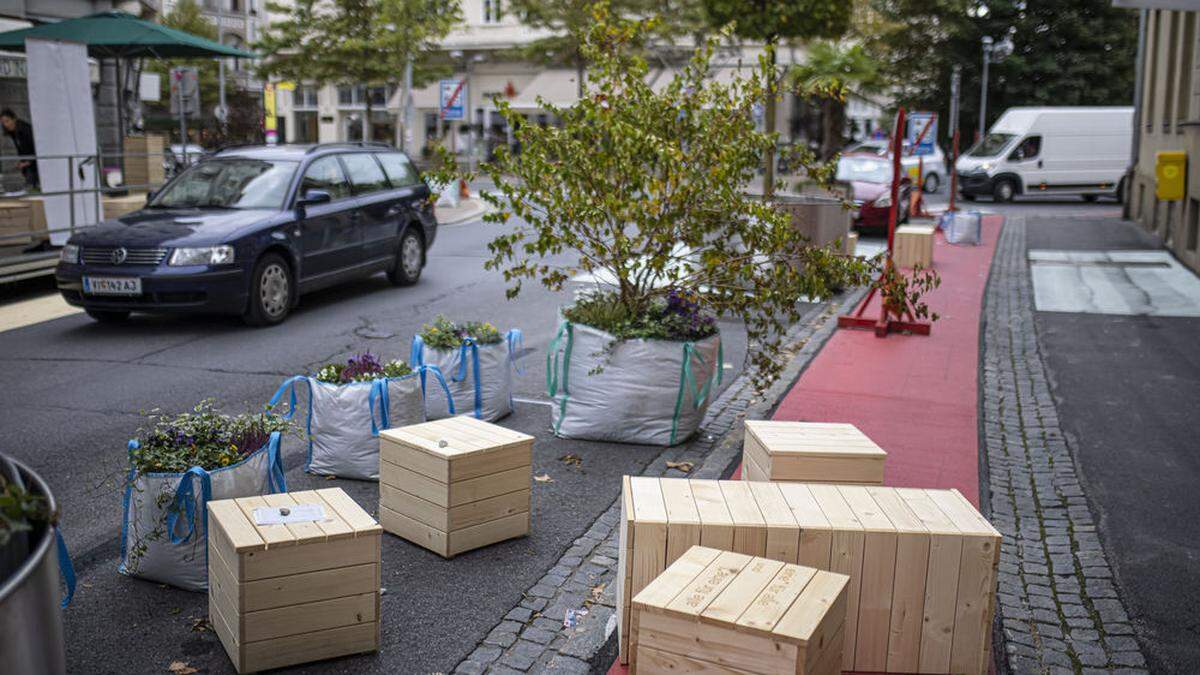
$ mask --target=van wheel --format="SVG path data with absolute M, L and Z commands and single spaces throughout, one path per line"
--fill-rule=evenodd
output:
M 993 191 L 993 197 L 996 202 L 1011 202 L 1016 192 L 1016 187 L 1014 182 L 1010 179 L 1002 179 L 995 184 Z
M 926 193 L 936 193 L 940 185 L 940 179 L 937 173 L 931 173 L 926 175 L 924 179 L 923 190 Z
M 422 271 L 424 254 L 422 241 L 419 235 L 410 228 L 402 236 L 395 259 L 387 274 L 389 280 L 393 285 L 402 286 L 414 285 L 419 279 Z
M 258 327 L 279 324 L 289 315 L 292 306 L 295 292 L 290 267 L 281 255 L 274 253 L 268 253 L 258 260 L 252 275 L 249 288 L 247 308 L 242 317 L 246 324 Z

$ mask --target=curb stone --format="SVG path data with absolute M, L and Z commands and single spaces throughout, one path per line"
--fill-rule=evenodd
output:
M 503 617 L 478 646 L 453 670 L 455 674 L 520 671 L 562 674 L 605 673 L 618 656 L 615 589 L 620 505 L 619 496 L 562 555 L 546 574 L 525 591 L 523 600 Z M 767 419 L 834 331 L 839 308 L 856 304 L 866 291 L 858 288 L 812 308 L 786 333 L 785 350 L 792 352 L 781 376 L 761 397 L 755 395 L 748 375 L 739 375 L 710 406 L 696 436 L 686 444 L 665 448 L 646 468 L 641 475 L 716 479 L 730 476 L 740 460 L 742 443 L 742 419 Z M 690 474 L 666 467 L 668 462 L 691 462 L 694 467 Z M 574 620 L 569 628 L 563 621 L 570 614 Z
M 1118 595 L 1087 499 L 1080 483 L 1072 444 L 1060 428 L 1050 380 L 1038 343 L 1034 319 L 1032 285 L 1026 261 L 1026 223 L 1024 217 L 1011 217 L 1002 228 L 986 289 L 981 336 L 981 380 L 980 451 L 985 454 L 987 483 L 980 490 L 985 513 L 1002 536 L 996 615 L 996 657 L 999 672 L 1021 673 L 1058 671 L 1080 673 L 1092 669 L 1147 674 L 1147 663 L 1133 635 L 1132 625 Z

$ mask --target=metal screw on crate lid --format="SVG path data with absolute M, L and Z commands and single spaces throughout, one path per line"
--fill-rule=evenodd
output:
M 290 513 L 290 509 L 285 507 L 281 507 L 279 510 L 281 516 L 288 516 Z
M 448 446 L 448 441 L 444 439 L 440 440 L 439 439 L 438 446 L 440 448 L 444 448 Z

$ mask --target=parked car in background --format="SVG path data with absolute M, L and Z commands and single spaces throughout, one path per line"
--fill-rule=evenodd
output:
M 1006 202 L 1021 194 L 1075 195 L 1092 202 L 1100 196 L 1119 197 L 1131 150 L 1133 107 L 1041 107 L 1037 108 L 1009 108 L 984 137 L 959 158 L 957 165 L 959 191 L 965 199 L 972 200 L 981 195 L 990 195 L 998 202 Z
M 891 159 L 867 152 L 842 155 L 837 164 L 835 180 L 848 185 L 850 197 L 857 208 L 852 222 L 858 229 L 887 229 L 891 200 L 891 188 L 893 173 Z M 906 172 L 901 178 L 899 186 L 899 206 L 897 223 L 908 222 L 909 208 L 913 184 Z
M 911 180 L 915 181 L 919 172 L 921 173 L 922 188 L 925 193 L 935 193 L 942 185 L 946 184 L 947 168 L 946 156 L 938 145 L 934 144 L 932 153 L 922 157 L 911 154 L 911 148 L 906 142 L 901 159 L 901 165 L 907 172 Z M 890 156 L 889 139 L 869 139 L 849 145 L 843 154 L 860 153 L 872 153 L 882 157 Z
M 202 160 L 209 153 L 201 145 L 189 143 L 185 146 L 181 144 L 172 144 L 163 150 L 163 159 L 164 175 L 169 179 L 185 168 Z
M 417 283 L 438 230 L 428 188 L 407 156 L 389 147 L 369 144 L 331 144 L 311 146 L 253 146 L 224 150 L 184 171 L 151 196 L 143 209 L 77 233 L 64 245 L 56 272 L 58 288 L 68 303 L 82 307 L 98 321 L 121 321 L 134 312 L 208 312 L 240 314 L 251 325 L 273 325 L 285 319 L 302 294 L 352 279 L 385 272 L 394 285 Z

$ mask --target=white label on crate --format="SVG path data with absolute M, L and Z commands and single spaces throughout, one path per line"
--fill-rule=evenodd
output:
M 315 504 L 299 504 L 287 507 L 263 507 L 255 508 L 253 512 L 255 523 L 259 525 L 268 525 L 320 521 L 325 519 L 325 513 L 322 505 Z

